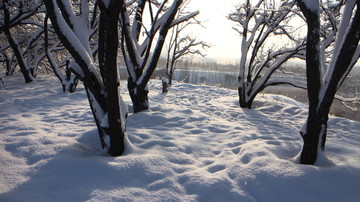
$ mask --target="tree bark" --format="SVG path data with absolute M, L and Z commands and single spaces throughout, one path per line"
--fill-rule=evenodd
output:
M 124 149 L 124 132 L 122 128 L 120 109 L 120 104 L 118 88 L 120 84 L 119 82 L 117 68 L 117 55 L 119 42 L 118 31 L 118 23 L 120 8 L 120 4 L 115 0 L 111 0 L 108 9 L 102 9 L 101 15 L 104 15 L 105 25 L 105 65 L 106 69 L 105 80 L 105 86 L 107 90 L 107 96 L 106 103 L 108 116 L 110 141 L 111 146 L 109 151 L 109 155 L 114 156 L 119 156 L 123 153 Z
M 250 103 L 247 101 L 247 97 L 248 99 L 249 95 L 247 95 L 246 81 L 243 80 L 246 79 L 241 76 L 239 76 L 238 79 L 238 90 L 239 100 L 239 104 L 241 108 L 246 108 L 251 109 L 252 101 Z M 240 72 L 242 72 L 241 70 Z
M 242 86 L 240 87 L 238 87 L 239 103 L 239 104 L 241 108 L 246 108 L 251 109 L 251 105 L 253 104 L 247 102 L 246 99 L 247 95 L 246 97 L 246 91 L 244 87 Z
M 132 100 L 134 113 L 136 113 L 149 109 L 148 94 L 149 92 L 146 87 L 144 88 L 138 85 L 130 78 L 128 78 L 128 88 L 131 99 Z
M 300 159 L 300 163 L 305 164 L 314 164 L 316 160 L 318 148 L 319 138 L 321 130 L 321 119 L 317 113 L 321 83 L 320 66 L 321 65 L 320 60 L 320 21 L 319 14 L 315 11 L 309 10 L 304 3 L 300 0 L 298 0 L 298 4 L 306 19 L 307 24 L 308 28 L 307 32 L 306 55 L 306 70 L 307 84 L 309 104 L 309 112 L 307 120 L 306 128 L 306 132 L 300 134 L 303 138 L 304 143 Z

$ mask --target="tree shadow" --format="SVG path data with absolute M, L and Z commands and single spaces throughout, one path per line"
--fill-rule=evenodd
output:
M 141 159 L 136 159 L 130 154 L 115 158 L 106 156 L 102 153 L 88 145 L 77 142 L 77 143 L 67 146 L 62 149 L 48 159 L 44 158 L 41 161 L 31 162 L 32 156 L 25 156 L 29 170 L 25 175 L 28 179 L 11 190 L 7 192 L 0 194 L 0 201 L 86 201 L 97 196 L 98 193 L 110 191 L 115 189 L 122 190 L 131 188 L 142 189 L 146 188 L 149 184 L 157 180 L 164 178 L 165 174 L 158 174 L 150 172 L 149 164 L 142 163 Z M 86 133 L 83 135 L 95 135 Z

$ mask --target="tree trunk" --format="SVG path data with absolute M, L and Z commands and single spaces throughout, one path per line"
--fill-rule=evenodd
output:
M 241 108 L 246 108 L 251 109 L 252 101 L 250 102 L 251 103 L 247 102 L 247 96 L 248 98 L 245 83 L 240 76 L 238 79 L 238 90 L 239 100 L 239 104 Z
M 321 130 L 321 115 L 317 113 L 319 100 L 320 89 L 321 85 L 320 62 L 320 20 L 319 16 L 317 12 L 309 9 L 301 0 L 298 0 L 298 4 L 301 10 L 306 17 L 307 27 L 308 28 L 307 32 L 306 55 L 306 70 L 307 84 L 309 104 L 309 112 L 307 120 L 306 131 L 299 132 L 304 140 L 304 145 L 301 154 L 300 163 L 305 164 L 314 164 L 316 160 L 318 148 L 319 138 Z
M 247 105 L 249 104 L 246 102 L 246 98 L 244 90 L 242 87 L 238 87 L 239 103 L 240 107 L 242 108 L 246 108 L 250 109 L 252 107 Z
M 169 87 L 170 85 L 171 87 L 173 78 L 174 70 L 171 70 L 168 80 L 169 80 L 168 83 Z
M 167 93 L 168 91 L 169 86 L 170 88 L 169 80 L 167 78 L 163 77 L 162 80 L 162 93 Z
M 75 92 L 79 81 L 79 77 L 75 74 L 74 75 L 72 71 L 69 67 L 69 61 L 67 61 L 66 64 L 66 71 L 65 69 L 67 83 L 68 83 L 66 87 L 64 88 L 71 93 Z
M 122 5 L 120 15 L 122 26 L 123 35 L 122 46 L 124 57 L 126 61 L 127 67 L 129 73 L 128 84 L 128 89 L 133 105 L 134 113 L 140 112 L 149 108 L 148 93 L 147 85 L 157 66 L 158 61 L 161 55 L 162 50 L 168 30 L 173 26 L 174 19 L 179 7 L 183 1 L 181 0 L 177 0 L 173 1 L 172 5 L 168 7 L 164 14 L 160 17 L 161 21 L 157 21 L 158 16 L 153 20 L 150 29 L 154 32 L 146 36 L 147 45 L 145 49 L 139 49 L 134 45 L 139 43 L 138 35 L 134 35 L 130 28 L 129 16 L 124 1 L 119 0 Z M 141 25 L 142 21 L 135 21 L 135 26 Z M 156 47 L 151 48 L 153 42 Z M 163 10 L 163 7 L 158 8 Z M 143 57 L 137 57 L 136 55 L 141 56 Z M 131 73 L 137 74 L 135 76 Z M 138 3 L 141 4 L 142 0 Z M 125 43 L 126 45 L 126 51 L 125 48 Z
M 106 69 L 105 80 L 105 84 L 107 91 L 107 97 L 106 102 L 108 117 L 110 142 L 111 146 L 109 151 L 109 155 L 114 156 L 119 156 L 123 153 L 124 149 L 124 133 L 122 125 L 121 120 L 119 93 L 118 88 L 120 84 L 119 82 L 117 68 L 117 55 L 119 42 L 118 31 L 118 21 L 119 17 L 120 7 L 116 1 L 118 0 L 112 0 L 107 10 L 102 10 L 101 15 L 105 15 L 105 21 L 106 19 L 105 28 L 106 32 L 105 47 L 105 65 Z
M 29 83 L 33 81 L 34 79 L 34 69 L 31 69 L 27 68 L 23 57 L 17 44 L 10 31 L 10 14 L 7 5 L 5 5 L 6 2 L 7 4 L 7 1 L 2 2 L 4 3 L 4 31 L 10 45 L 13 50 L 16 57 L 21 70 L 21 72 L 24 78 L 26 83 Z
M 89 102 L 90 108 L 92 112 L 94 119 L 95 123 L 97 127 L 98 134 L 100 139 L 100 143 L 103 149 L 106 148 L 105 137 L 108 133 L 106 129 L 105 128 L 101 126 L 101 117 L 98 117 L 97 114 L 96 104 L 93 104 L 98 101 L 93 97 L 91 92 L 84 83 L 85 91 L 86 89 L 87 97 Z
M 55 7 L 54 2 L 55 0 L 44 1 L 47 11 L 47 13 L 58 36 L 62 43 L 72 56 L 81 69 L 83 74 L 80 78 L 85 87 L 90 105 L 98 131 L 100 137 L 102 148 L 106 147 L 105 138 L 108 134 L 110 138 L 110 144 L 109 155 L 114 156 L 118 156 L 122 154 L 124 149 L 124 132 L 121 120 L 122 119 L 120 110 L 118 89 L 119 83 L 117 69 L 118 29 L 119 1 L 115 0 L 110 0 L 110 4 L 106 9 L 105 5 L 98 5 L 102 6 L 100 19 L 107 19 L 105 20 L 101 20 L 100 24 L 105 22 L 106 26 L 100 26 L 106 30 L 98 31 L 105 34 L 104 39 L 99 45 L 99 51 L 103 49 L 103 52 L 98 54 L 105 58 L 103 64 L 100 64 L 102 78 L 95 72 L 90 69 L 89 65 L 94 65 L 93 58 L 84 57 L 83 55 L 90 55 L 86 52 L 78 52 L 87 50 L 77 49 L 69 39 L 66 32 L 72 32 L 71 28 L 67 29 L 59 26 L 58 17 L 55 13 L 55 10 L 60 8 L 63 12 L 61 17 L 68 17 L 66 9 L 61 5 Z
M 325 146 L 327 127 L 327 123 L 328 115 L 326 114 L 316 114 L 314 115 L 309 116 L 308 120 L 312 120 L 314 120 L 310 122 L 308 121 L 305 134 L 301 134 L 303 138 L 303 142 L 304 142 L 300 158 L 300 163 L 305 164 L 313 165 L 316 161 L 319 149 L 324 152 Z
M 13 57 L 9 58 L 6 54 L 4 54 L 5 60 L 6 72 L 6 76 L 8 76 L 12 75 L 14 70 L 13 71 L 12 65 L 13 67 L 12 62 L 11 60 L 10 62 L 10 59 L 13 60 Z
M 26 64 L 25 64 L 23 56 L 21 54 L 20 49 L 19 49 L 17 44 L 14 39 L 13 39 L 9 30 L 5 30 L 5 35 L 6 35 L 11 46 L 14 52 L 18 62 L 18 64 L 20 68 L 22 74 L 24 78 L 26 83 L 29 83 L 33 81 L 34 80 L 33 76 L 34 72 L 33 69 L 30 69 L 26 68 Z
M 140 112 L 149 109 L 148 93 L 149 93 L 148 89 L 146 88 L 142 88 L 135 83 L 133 82 L 131 78 L 129 78 L 128 81 L 128 86 L 129 92 L 133 105 L 134 114 L 135 113 Z

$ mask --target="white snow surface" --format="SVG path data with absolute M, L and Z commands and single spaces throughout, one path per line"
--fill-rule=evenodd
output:
M 126 149 L 123 157 L 107 157 L 101 149 L 99 140 L 84 88 L 79 86 L 77 92 L 72 94 L 63 94 L 57 78 L 43 77 L 32 83 L 25 84 L 21 75 L 5 77 L 5 89 L 0 90 L 0 201 L 176 201 L 350 201 L 360 201 L 360 123 L 337 117 L 330 117 L 326 152 L 321 156 L 316 166 L 302 165 L 297 163 L 297 158 L 302 146 L 299 130 L 306 117 L 306 106 L 286 97 L 277 95 L 258 95 L 252 110 L 238 108 L 236 91 L 209 86 L 174 83 L 167 94 L 161 94 L 161 81 L 153 80 L 149 83 L 151 110 L 135 114 L 129 114 L 127 121 Z M 123 100 L 130 106 L 130 99 L 125 88 L 126 84 L 122 83 Z

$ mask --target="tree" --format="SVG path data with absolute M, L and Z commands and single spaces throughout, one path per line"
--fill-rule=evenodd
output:
M 308 90 L 309 110 L 307 120 L 300 132 L 304 142 L 300 158 L 300 163 L 305 164 L 314 164 L 317 158 L 318 152 L 323 152 L 325 148 L 327 130 L 328 114 L 336 93 L 343 82 L 358 59 L 360 54 L 360 48 L 359 44 L 360 36 L 360 0 L 353 0 L 334 2 L 332 6 L 339 6 L 343 4 L 345 6 L 342 10 L 340 24 L 333 24 L 334 32 L 328 35 L 334 43 L 332 50 L 331 58 L 329 62 L 325 62 L 323 54 L 327 43 L 321 43 L 320 10 L 320 1 L 297 0 L 297 3 L 305 17 L 307 26 L 306 65 L 306 73 Z
M 27 1 L 23 0 L 17 1 L 7 0 L 3 0 L 1 6 L 2 13 L 3 13 L 0 25 L 0 32 L 4 32 L 7 39 L 13 51 L 26 83 L 29 83 L 33 81 L 36 74 L 34 66 L 29 65 L 25 60 L 23 51 L 22 52 L 18 42 L 11 32 L 11 29 L 24 23 L 22 22 L 33 16 L 42 5 L 41 1 Z
M 92 19 L 89 15 L 89 10 L 95 7 L 92 1 L 82 0 L 76 5 L 72 5 L 70 0 L 50 0 L 44 1 L 51 24 L 62 43 L 74 59 L 77 65 L 72 65 L 71 69 L 79 78 L 83 82 L 98 131 L 102 147 L 109 147 L 109 155 L 114 156 L 118 156 L 122 154 L 124 150 L 124 113 L 121 112 L 120 104 L 119 83 L 117 68 L 117 59 L 119 40 L 118 34 L 119 14 L 124 5 L 124 1 L 112 0 L 105 1 L 101 0 L 95 2 L 100 9 L 99 19 L 98 58 L 99 65 L 96 65 L 96 59 L 91 49 L 92 33 L 90 28 Z M 106 142 L 108 136 L 110 141 Z
M 236 11 L 228 15 L 228 19 L 239 24 L 240 28 L 233 28 L 242 36 L 241 51 L 241 56 L 239 68 L 238 85 L 239 102 L 240 107 L 251 108 L 253 101 L 258 93 L 267 87 L 272 85 L 287 84 L 297 87 L 304 88 L 305 84 L 298 82 L 283 79 L 279 80 L 270 78 L 275 71 L 291 58 L 297 57 L 301 57 L 304 47 L 304 43 L 294 37 L 289 22 L 293 16 L 292 9 L 294 2 L 283 1 L 278 6 L 275 1 L 265 0 L 257 0 L 254 5 L 252 0 L 247 0 L 246 2 L 237 7 Z M 293 44 L 276 47 L 269 47 L 267 42 L 276 37 L 282 37 L 281 41 L 287 40 Z
M 201 25 L 201 22 L 194 19 L 194 21 L 188 21 L 184 23 L 176 25 L 172 29 L 168 47 L 167 51 L 166 62 L 165 66 L 167 78 L 163 78 L 163 93 L 167 91 L 169 86 L 171 85 L 174 72 L 181 58 L 190 55 L 199 55 L 203 57 L 206 55 L 201 51 L 209 47 L 209 46 L 206 42 L 197 40 L 196 38 L 192 37 L 188 34 L 182 36 L 182 33 L 188 26 L 193 25 Z M 179 8 L 177 19 L 189 13 L 185 11 L 187 10 L 187 5 L 191 0 L 185 0 L 183 4 Z
M 168 1 L 166 0 L 162 2 L 146 0 L 138 0 L 132 7 L 128 6 L 122 1 L 122 5 L 120 13 L 120 17 L 122 26 L 122 41 L 121 45 L 124 58 L 128 73 L 128 89 L 133 105 L 133 109 L 135 113 L 145 110 L 149 108 L 147 83 L 148 83 L 156 67 L 168 32 L 171 27 L 188 20 L 197 15 L 199 12 L 193 12 L 179 18 L 175 19 L 176 14 L 183 1 L 181 0 L 173 0 L 172 4 L 168 7 Z M 133 17 L 131 21 L 131 13 L 133 13 Z M 150 26 L 144 26 L 149 22 Z M 144 11 L 148 8 L 148 12 Z
M 8 49 L 10 49 L 10 45 L 7 44 L 3 46 L 1 45 L 0 44 L 1 62 L 5 64 L 4 65 L 6 70 L 6 76 L 8 76 L 12 75 L 15 70 L 16 64 L 16 59 L 14 54 L 9 53 Z M 4 45 L 7 42 L 3 42 Z
M 59 80 L 62 86 L 64 92 L 68 92 L 72 93 L 75 92 L 79 79 L 78 75 L 72 70 L 75 68 L 71 67 L 78 64 L 68 56 L 69 52 L 65 51 L 63 46 L 57 37 L 53 36 L 51 41 L 49 35 L 50 29 L 48 26 L 48 16 L 46 16 L 44 21 L 45 37 L 45 53 L 48 60 L 49 64 L 55 75 Z M 62 62 L 57 62 L 58 60 L 62 61 L 58 58 L 63 58 Z

